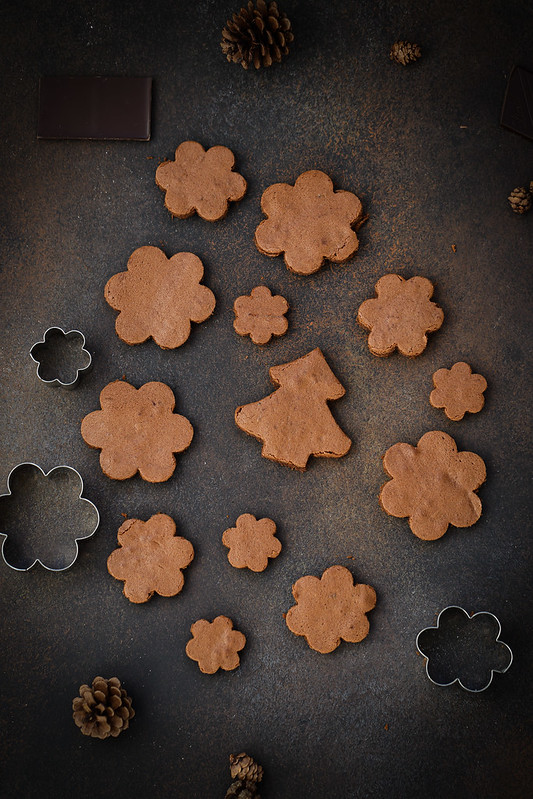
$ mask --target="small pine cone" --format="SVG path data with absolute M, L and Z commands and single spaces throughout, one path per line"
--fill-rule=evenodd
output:
M 410 62 L 413 62 L 417 60 L 421 57 L 421 48 L 416 44 L 404 41 L 397 41 L 392 46 L 389 55 L 390 59 L 395 61 L 399 64 L 406 65 Z
M 519 187 L 514 189 L 511 193 L 508 198 L 512 211 L 518 214 L 523 214 L 527 212 L 531 209 L 533 202 L 533 181 L 529 184 L 529 189 L 525 187 Z
M 255 783 L 238 780 L 233 782 L 226 794 L 225 799 L 260 799 L 260 796 L 257 792 L 257 784 Z
M 257 70 L 262 66 L 271 66 L 273 62 L 279 62 L 289 53 L 289 46 L 294 40 L 290 21 L 285 13 L 279 11 L 276 1 L 267 3 L 263 0 L 256 0 L 255 4 L 251 0 L 243 7 L 228 20 L 222 31 L 221 49 L 229 61 L 241 64 L 247 70 L 252 63 Z
M 124 730 L 128 728 L 130 719 L 135 715 L 132 705 L 131 699 L 122 687 L 119 678 L 113 677 L 107 680 L 101 677 L 96 677 L 92 682 L 92 686 L 82 685 L 79 690 L 80 697 L 75 697 L 72 704 L 74 721 L 84 735 L 104 739 L 110 736 L 116 737 Z
M 263 777 L 263 768 L 252 758 L 243 752 L 237 755 L 230 755 L 230 772 L 233 780 L 242 780 L 255 783 L 259 783 Z

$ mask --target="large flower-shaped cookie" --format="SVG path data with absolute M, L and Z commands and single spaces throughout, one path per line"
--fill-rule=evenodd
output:
M 484 377 L 478 374 L 473 374 L 470 365 L 464 362 L 457 362 L 450 369 L 442 368 L 436 371 L 433 375 L 434 390 L 430 393 L 430 404 L 436 408 L 443 408 L 446 415 L 451 420 L 458 421 L 462 419 L 466 412 L 475 413 L 479 412 L 484 406 L 484 398 L 483 393 L 487 387 L 487 383 Z
M 215 146 L 205 151 L 201 144 L 193 141 L 187 141 L 180 144 L 176 150 L 174 161 L 166 161 L 159 165 L 156 172 L 156 184 L 166 192 L 165 205 L 172 215 L 184 219 L 197 212 L 199 216 L 208 221 L 216 221 L 227 215 L 230 201 L 239 201 L 245 194 L 247 186 L 245 179 L 233 170 L 235 159 L 231 150 L 222 146 Z
M 359 244 L 358 237 L 352 227 L 362 222 L 362 204 L 356 195 L 347 191 L 334 191 L 331 179 L 323 171 L 313 170 L 300 175 L 293 186 L 283 183 L 271 185 L 262 195 L 261 208 L 268 218 L 260 223 L 255 232 L 255 243 L 260 252 L 270 256 L 284 255 L 285 264 L 293 272 L 304 275 L 316 272 L 322 265 L 325 259 L 338 263 L 346 261 L 357 251 Z
M 137 389 L 125 381 L 117 380 L 107 385 L 100 394 L 101 410 L 90 413 L 82 420 L 81 433 L 87 444 L 101 450 L 100 465 L 105 474 L 114 479 L 122 480 L 132 477 L 138 471 L 143 479 L 149 482 L 163 482 L 170 478 L 175 469 L 176 461 L 173 453 L 181 452 L 189 446 L 193 437 L 193 427 L 186 418 L 173 412 L 175 405 L 175 398 L 171 389 L 165 384 L 158 382 L 147 383 Z
M 239 651 L 244 648 L 246 641 L 244 634 L 234 629 L 232 620 L 225 616 L 219 615 L 211 623 L 204 619 L 200 619 L 191 626 L 192 637 L 186 645 L 186 654 L 193 660 L 197 661 L 200 669 L 203 673 L 213 674 L 220 668 L 227 671 L 237 668 L 240 662 Z
M 427 333 L 436 331 L 441 327 L 444 317 L 442 309 L 430 299 L 433 294 L 433 285 L 428 279 L 418 276 L 406 280 L 398 274 L 388 274 L 379 279 L 375 287 L 376 297 L 363 302 L 359 308 L 357 318 L 359 324 L 370 331 L 368 338 L 369 349 L 375 356 L 388 356 L 397 348 L 401 354 L 408 356 L 416 356 L 421 354 L 427 345 Z
M 325 570 L 320 579 L 314 576 L 305 576 L 297 580 L 293 587 L 292 592 L 297 604 L 290 608 L 286 616 L 287 627 L 295 634 L 305 637 L 310 647 L 321 653 L 330 653 L 339 646 L 341 639 L 350 642 L 358 642 L 364 639 L 369 631 L 369 623 L 365 614 L 374 608 L 376 601 L 376 594 L 372 587 L 362 584 L 354 585 L 352 573 L 343 566 L 335 565 Z
M 186 252 L 177 253 L 169 259 L 158 247 L 145 246 L 135 250 L 129 258 L 126 271 L 114 275 L 106 284 L 104 295 L 109 305 L 120 312 L 115 323 L 116 331 L 119 337 L 128 344 L 139 344 L 151 337 L 162 348 L 171 349 L 181 346 L 189 337 L 191 330 L 191 322 L 202 323 L 214 312 L 215 298 L 213 292 L 201 282 L 203 275 L 203 264 L 196 255 Z
M 253 288 L 250 295 L 244 295 L 237 298 L 234 303 L 235 320 L 233 324 L 236 332 L 242 336 L 250 335 L 251 339 L 255 344 L 262 345 L 268 343 L 273 335 L 280 336 L 287 332 L 288 322 L 285 316 L 289 308 L 287 300 L 280 295 L 273 295 L 267 286 L 258 286 Z
M 397 517 L 408 517 L 412 533 L 424 540 L 433 540 L 443 536 L 450 524 L 457 527 L 470 527 L 480 518 L 482 508 L 481 501 L 475 492 L 487 478 L 484 461 L 477 454 L 466 451 L 458 452 L 454 438 L 441 431 L 431 431 L 422 436 L 416 447 L 406 443 L 397 443 L 388 449 L 383 459 L 384 469 L 392 479 L 383 486 L 380 493 L 380 503 L 388 514 Z
M 248 568 L 255 572 L 260 572 L 265 570 L 268 564 L 268 559 L 277 557 L 281 551 L 282 547 L 281 543 L 276 536 L 276 525 L 274 521 L 268 518 L 257 519 L 254 515 L 246 513 L 239 516 L 236 522 L 236 527 L 225 530 L 222 537 L 223 545 L 229 548 L 228 561 L 236 568 Z
M 172 518 L 165 514 L 160 513 L 154 515 L 146 522 L 136 519 L 129 519 L 122 524 L 118 531 L 119 548 L 113 551 L 108 558 L 107 563 L 108 572 L 115 578 L 124 581 L 124 594 L 132 603 L 142 603 L 147 601 L 155 592 L 164 597 L 174 596 L 182 590 L 184 583 L 183 570 L 190 564 L 194 556 L 193 545 L 186 539 L 176 535 L 176 526 Z

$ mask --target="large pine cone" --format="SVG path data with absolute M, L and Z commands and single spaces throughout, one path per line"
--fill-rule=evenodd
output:
M 390 59 L 395 61 L 399 64 L 406 65 L 410 62 L 414 62 L 421 57 L 421 48 L 416 44 L 404 41 L 397 41 L 392 46 L 389 55 Z
M 257 784 L 255 783 L 238 780 L 233 782 L 226 794 L 225 799 L 260 799 L 260 796 L 257 792 Z
M 92 682 L 92 686 L 82 685 L 79 690 L 80 696 L 73 699 L 73 717 L 76 724 L 84 735 L 104 739 L 110 736 L 116 737 L 124 730 L 128 728 L 130 719 L 135 715 L 132 705 L 131 699 L 122 687 L 119 678 L 113 677 L 107 680 L 101 677 L 96 677 Z
M 279 11 L 276 2 L 267 3 L 263 0 L 256 0 L 256 5 L 250 0 L 246 7 L 242 7 L 226 24 L 222 31 L 221 47 L 228 60 L 241 64 L 246 70 L 252 64 L 257 70 L 262 66 L 271 66 L 273 62 L 279 62 L 289 53 L 289 45 L 295 40 L 291 30 L 291 24 L 285 13 Z
M 229 755 L 231 778 L 233 780 L 245 780 L 249 782 L 260 782 L 263 778 L 263 767 L 245 752 L 235 755 Z
M 533 202 L 533 182 L 530 182 L 529 190 L 525 187 L 519 187 L 514 189 L 509 196 L 508 200 L 513 211 L 518 214 L 523 214 L 527 212 L 531 209 Z

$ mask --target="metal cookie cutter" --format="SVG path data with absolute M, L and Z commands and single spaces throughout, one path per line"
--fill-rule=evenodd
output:
M 426 673 L 431 682 L 442 687 L 457 683 L 466 691 L 478 693 L 487 689 L 491 683 L 495 672 L 504 673 L 510 668 L 514 657 L 509 646 L 500 640 L 501 624 L 495 615 L 486 611 L 470 614 L 459 606 L 448 606 L 439 612 L 435 627 L 425 628 L 418 633 L 416 640 L 417 649 L 426 659 Z
M 37 364 L 37 376 L 46 385 L 71 389 L 76 387 L 82 375 L 90 369 L 92 364 L 92 357 L 90 353 L 85 347 L 85 336 L 78 330 L 73 330 L 66 332 L 62 329 L 57 327 L 50 327 L 45 332 L 42 340 L 34 344 L 30 350 L 30 356 Z M 68 376 L 73 375 L 72 379 L 64 379 Z
M 50 571 L 59 572 L 70 568 L 78 557 L 78 542 L 92 536 L 98 528 L 100 519 L 98 510 L 92 502 L 82 497 L 83 481 L 77 469 L 64 465 L 58 466 L 46 473 L 36 464 L 27 462 L 16 465 L 8 475 L 7 482 L 8 493 L 0 495 L 0 536 L 3 536 L 2 549 L 3 560 L 9 567 L 19 571 L 28 571 L 37 563 Z M 72 530 L 81 530 L 82 534 L 74 535 Z

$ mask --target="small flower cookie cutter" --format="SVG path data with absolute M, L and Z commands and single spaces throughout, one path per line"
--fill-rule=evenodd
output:
M 61 328 L 57 327 L 50 327 L 45 332 L 42 340 L 35 343 L 31 348 L 29 352 L 31 358 L 37 365 L 37 376 L 40 381 L 46 385 L 54 387 L 60 387 L 71 390 L 77 386 L 82 375 L 89 371 L 92 365 L 92 357 L 89 351 L 85 347 L 85 335 L 77 329 L 66 332 Z M 52 351 L 57 351 L 58 346 L 57 341 L 63 339 L 64 342 L 78 340 L 81 345 L 80 350 L 80 354 L 86 362 L 85 366 L 77 367 L 73 366 L 74 378 L 69 381 L 65 381 L 57 377 L 44 377 L 42 373 L 43 359 L 39 357 L 39 353 L 43 353 L 47 351 L 47 347 Z M 53 371 L 55 366 L 57 370 L 57 363 L 48 366 Z M 56 339 L 55 345 L 52 341 Z
M 50 572 L 62 572 L 74 565 L 79 553 L 79 541 L 92 537 L 98 528 L 100 521 L 100 514 L 94 503 L 82 496 L 83 492 L 83 480 L 78 470 L 66 465 L 59 465 L 46 472 L 37 464 L 30 462 L 24 462 L 15 466 L 10 472 L 7 479 L 7 493 L 0 494 L 0 537 L 3 537 L 1 551 L 2 557 L 7 566 L 17 571 L 28 571 L 38 563 Z M 74 557 L 65 565 L 60 567 L 49 565 L 43 561 L 47 558 L 35 557 L 29 566 L 15 565 L 5 552 L 6 544 L 12 534 L 8 529 L 16 525 L 27 528 L 33 517 L 26 513 L 18 500 L 18 496 L 31 496 L 31 489 L 38 483 L 44 486 L 43 480 L 48 480 L 49 495 L 46 500 L 52 500 L 60 494 L 69 502 L 73 502 L 72 488 L 75 488 L 75 503 L 83 503 L 83 518 L 78 518 L 77 522 L 86 524 L 87 532 L 72 539 L 67 539 L 69 551 L 75 545 Z M 44 506 L 38 522 L 42 523 L 42 516 L 45 512 L 44 508 L 49 511 L 52 503 L 48 501 Z M 49 557 L 57 557 L 57 551 L 49 545 Z M 69 517 L 62 529 L 70 529 Z M 24 471 L 26 471 L 27 484 L 21 485 L 24 480 Z M 35 502 L 33 498 L 30 514 L 35 508 Z M 61 518 L 63 518 L 64 505 L 60 507 Z M 53 485 L 54 481 L 58 481 L 58 485 Z M 54 533 L 58 529 L 54 525 Z M 54 488 L 54 492 L 51 491 L 50 486 Z M 39 509 L 37 504 L 37 514 Z
M 452 604 L 439 612 L 434 626 L 425 628 L 418 633 L 416 640 L 417 651 L 425 658 L 426 675 L 431 682 L 440 687 L 446 687 L 457 683 L 463 689 L 472 693 L 479 693 L 490 687 L 495 672 L 504 673 L 509 669 L 513 661 L 513 652 L 507 644 L 500 640 L 501 626 L 499 619 L 487 610 L 470 614 L 463 608 Z M 492 655 L 494 665 L 486 665 L 488 658 Z M 443 632 L 444 645 L 439 640 L 439 631 Z M 437 662 L 437 667 L 432 673 L 432 659 Z M 480 650 L 485 649 L 485 659 L 480 658 Z M 465 655 L 469 654 L 471 658 L 470 665 Z M 447 656 L 452 663 L 443 663 Z M 451 680 L 452 673 L 456 673 Z M 491 648 L 489 653 L 488 642 Z

